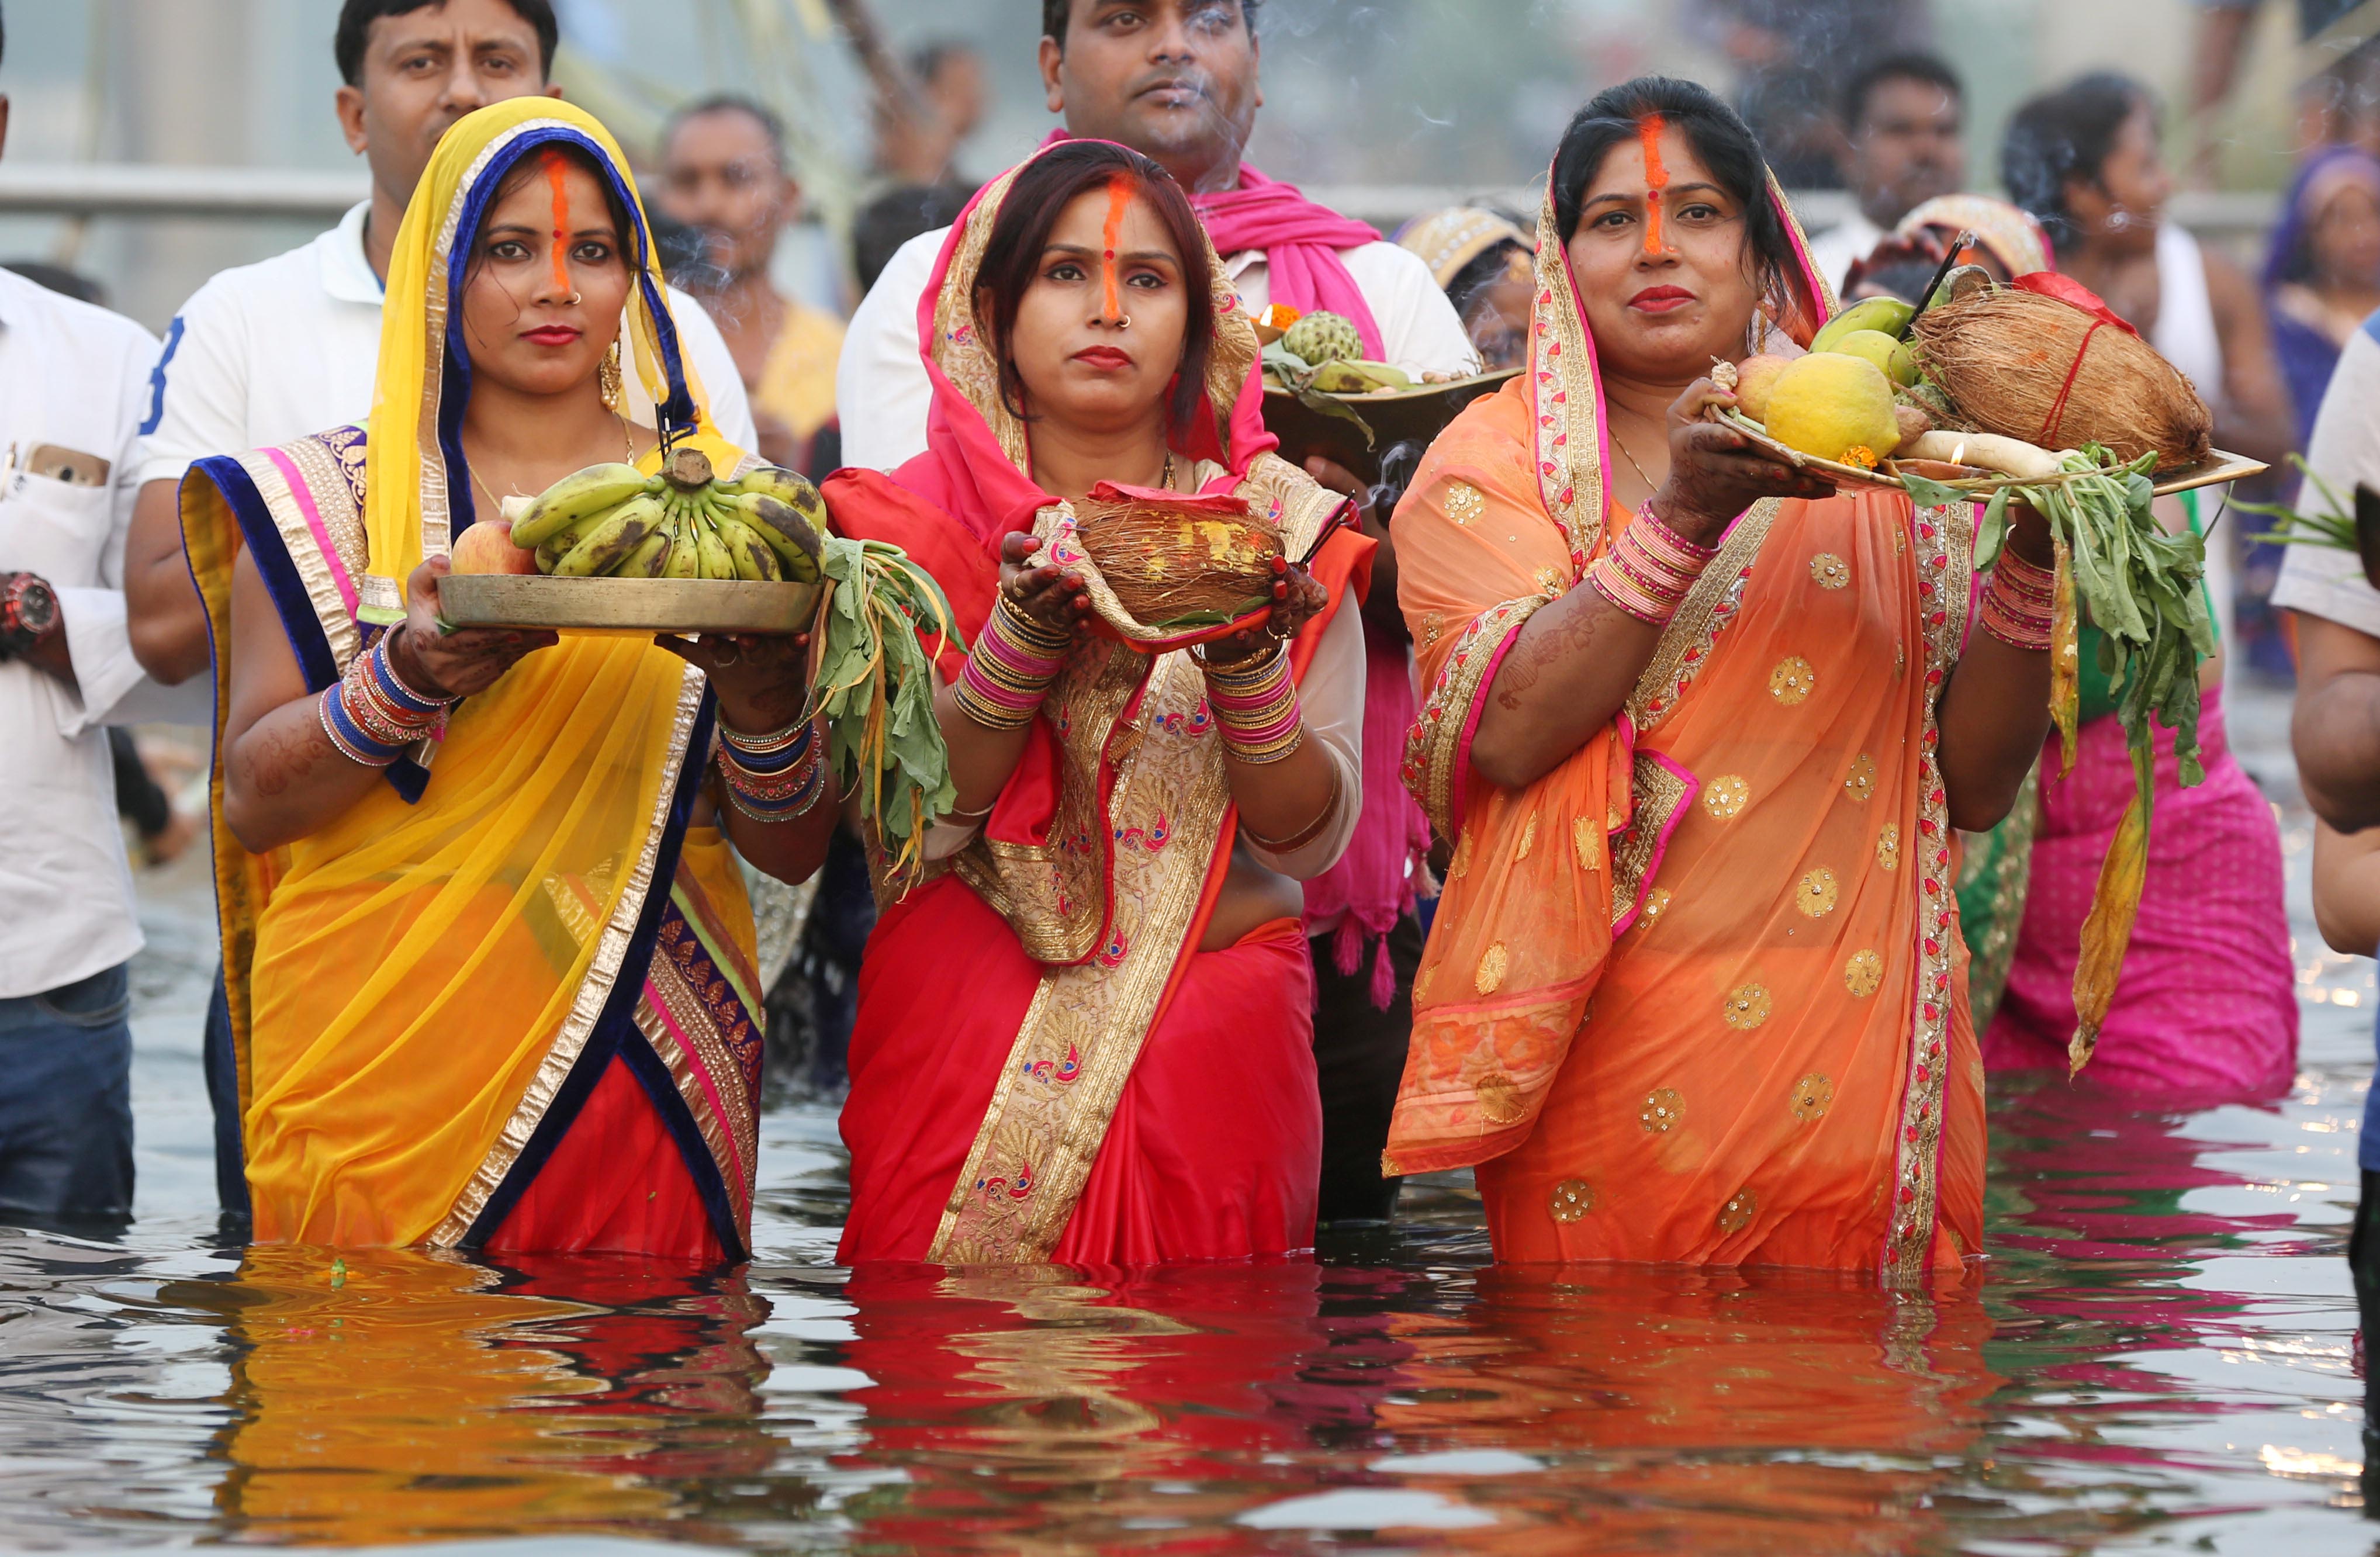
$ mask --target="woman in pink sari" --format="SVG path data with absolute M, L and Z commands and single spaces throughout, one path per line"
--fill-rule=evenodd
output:
M 941 583 L 973 653 L 940 642 L 939 721 L 950 742 L 958 808 L 927 840 L 928 878 L 885 909 L 863 966 L 843 1133 L 851 1150 L 852 1205 L 840 1258 L 867 1260 L 1140 1262 L 1267 1254 L 1305 1247 L 1313 1228 L 1320 1123 L 1310 1046 L 1312 983 L 1296 886 L 1336 860 L 1361 809 L 1362 639 L 1350 603 L 1366 571 L 1371 542 L 1333 529 L 1343 501 L 1275 456 L 1260 424 L 1256 336 L 1180 189 L 1151 161 L 1104 141 L 1063 141 L 987 187 L 951 234 L 918 316 L 921 347 L 935 390 L 928 452 L 891 475 L 846 470 L 824 489 L 839 530 L 900 543 Z M 1120 490 L 1138 501 L 1243 511 L 1279 529 L 1284 559 L 1268 611 L 1204 644 L 1136 623 L 1075 539 L 1076 505 Z

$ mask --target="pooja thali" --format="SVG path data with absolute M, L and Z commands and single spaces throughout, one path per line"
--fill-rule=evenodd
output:
M 438 581 L 442 620 L 454 626 L 542 629 L 576 635 L 795 633 L 809 626 L 823 586 L 810 583 L 704 579 L 631 578 L 613 577 L 576 578 L 506 573 L 450 575 Z

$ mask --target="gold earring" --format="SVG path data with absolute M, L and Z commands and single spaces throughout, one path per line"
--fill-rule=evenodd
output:
M 616 413 L 620 408 L 624 389 L 620 342 L 615 338 L 599 367 L 599 389 L 605 407 Z

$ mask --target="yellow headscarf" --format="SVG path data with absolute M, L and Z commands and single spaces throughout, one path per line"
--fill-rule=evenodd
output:
M 665 443 L 691 434 L 724 474 L 735 462 L 726 458 L 690 366 L 684 361 L 649 228 L 625 155 L 601 121 L 565 101 L 531 95 L 494 104 L 468 115 L 443 136 L 398 229 L 388 276 L 374 404 L 369 422 L 365 517 L 371 568 L 358 589 L 361 619 L 388 624 L 402 618 L 405 580 L 425 557 L 449 552 L 456 494 L 468 510 L 469 477 L 458 439 L 469 373 L 455 305 L 472 243 L 504 174 L 539 146 L 575 148 L 591 156 L 636 229 L 621 237 L 636 274 L 623 339 L 658 412 Z

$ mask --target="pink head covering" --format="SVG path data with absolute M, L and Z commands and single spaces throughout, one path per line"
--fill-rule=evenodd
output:
M 1002 403 L 997 359 L 975 320 L 974 295 L 988 243 L 1003 201 L 1020 172 L 1047 152 L 1054 140 L 978 192 L 946 237 L 917 312 L 920 351 L 932 389 L 927 451 L 895 471 L 895 480 L 966 525 L 990 548 L 1005 534 L 1031 529 L 1038 511 L 1058 501 L 1032 477 L 1025 424 Z M 1222 464 L 1226 472 L 1205 484 L 1206 493 L 1231 493 L 1257 456 L 1277 445 L 1264 427 L 1258 344 L 1211 243 L 1206 255 L 1212 279 L 1215 337 L 1209 356 L 1206 394 L 1184 454 Z

